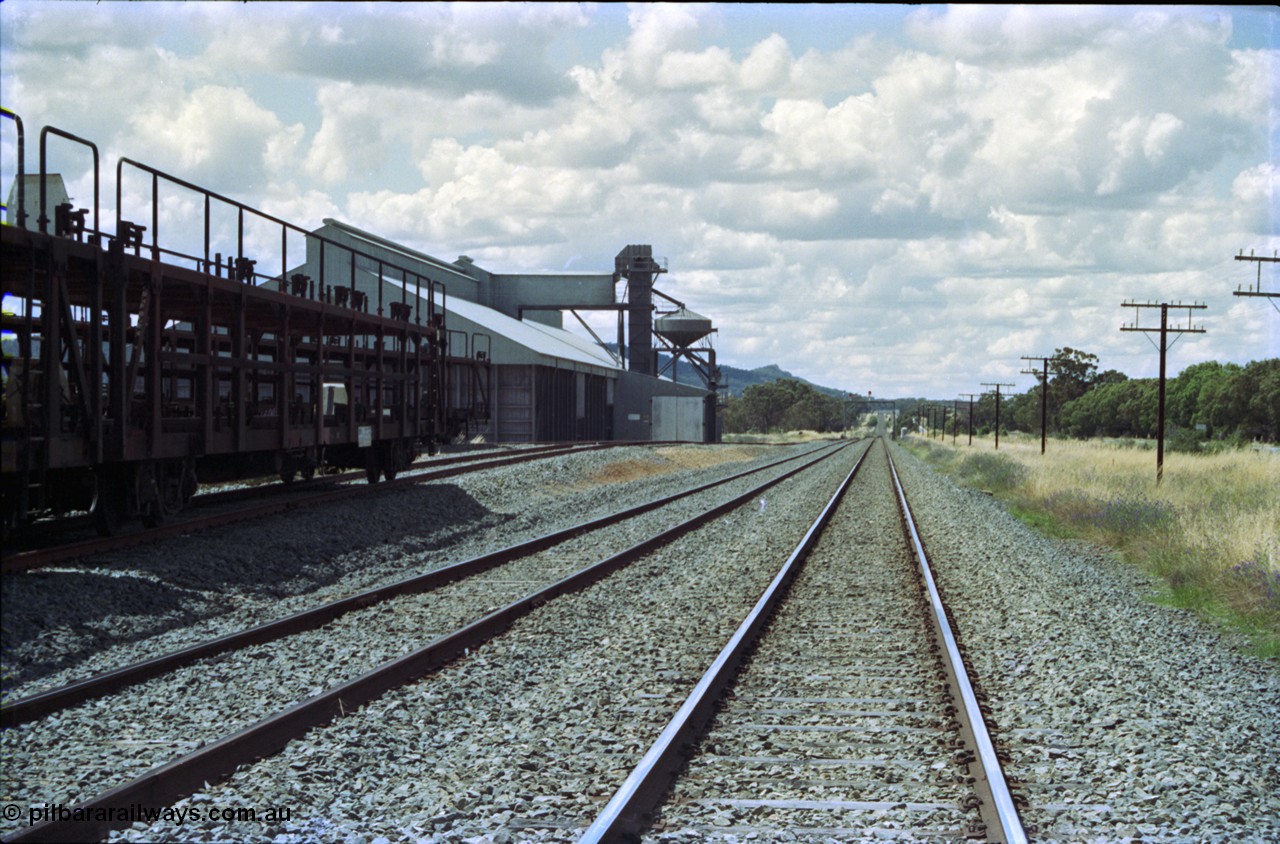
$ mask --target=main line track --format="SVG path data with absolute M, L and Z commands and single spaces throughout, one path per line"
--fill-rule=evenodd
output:
M 1027 840 L 940 598 L 887 446 L 859 461 L 774 580 L 659 737 L 580 840 L 583 844 L 636 840 L 689 841 L 754 839 L 821 840 L 1004 841 L 1019 844 Z

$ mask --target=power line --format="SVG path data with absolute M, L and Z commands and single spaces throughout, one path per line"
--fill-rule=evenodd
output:
M 974 399 L 981 394 L 964 393 L 958 395 L 969 398 L 968 431 L 968 445 L 972 446 L 973 432 L 973 409 Z
M 1045 453 L 1046 448 L 1047 420 L 1047 386 L 1049 362 L 1054 359 L 1050 357 L 1040 357 L 1022 356 L 1023 361 L 1043 361 L 1043 373 L 1037 372 L 1033 369 L 1029 370 L 1023 369 L 1021 374 L 1041 375 L 1041 455 Z
M 1270 299 L 1273 307 L 1280 313 L 1280 307 L 1274 300 L 1280 297 L 1280 292 L 1262 291 L 1261 270 L 1263 263 L 1275 263 L 1280 262 L 1280 258 L 1273 253 L 1273 257 L 1254 256 L 1251 249 L 1250 256 L 1244 256 L 1242 249 L 1240 254 L 1235 256 L 1234 260 L 1241 261 L 1251 261 L 1257 264 L 1256 286 L 1252 289 L 1243 289 L 1239 288 L 1232 295 L 1243 297 L 1262 297 Z
M 982 382 L 982 386 L 989 386 L 995 388 L 996 404 L 995 431 L 995 449 L 998 450 L 999 444 L 1000 420 L 1000 402 L 1001 396 L 1000 387 L 1014 387 L 1014 384 L 996 383 Z
M 1160 355 L 1157 430 L 1157 486 L 1162 482 L 1164 455 L 1166 379 L 1166 353 L 1172 344 L 1168 342 L 1168 334 L 1175 334 L 1174 343 L 1184 334 L 1193 333 L 1205 333 L 1204 327 L 1193 327 L 1191 323 L 1192 311 L 1207 309 L 1206 304 L 1158 303 L 1149 303 L 1122 302 L 1122 307 L 1131 307 L 1135 309 L 1134 322 L 1129 326 L 1122 325 L 1120 330 L 1150 333 L 1158 332 L 1160 336 L 1158 350 Z M 1138 326 L 1138 318 L 1144 308 L 1151 309 L 1160 308 L 1160 326 Z M 1170 327 L 1168 323 L 1170 309 L 1187 310 L 1187 327 Z

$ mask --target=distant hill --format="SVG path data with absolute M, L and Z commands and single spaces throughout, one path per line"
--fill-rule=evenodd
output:
M 808 385 L 821 393 L 837 398 L 847 398 L 846 391 L 818 385 L 785 371 L 775 364 L 768 365 L 750 370 L 743 369 L 720 363 L 722 378 L 727 383 L 729 395 L 739 397 L 747 387 L 772 382 L 779 379 L 792 379 Z M 700 378 L 686 360 L 682 359 L 677 362 L 677 380 L 682 383 L 701 383 Z M 659 353 L 659 367 L 666 367 L 670 359 L 668 355 Z
M 776 363 L 750 370 L 741 369 L 721 363 L 720 367 L 728 384 L 730 395 L 740 397 L 747 386 L 767 383 L 780 379 L 791 379 L 809 385 L 819 392 L 840 399 L 847 398 L 847 391 L 821 386 L 794 375 L 782 369 Z

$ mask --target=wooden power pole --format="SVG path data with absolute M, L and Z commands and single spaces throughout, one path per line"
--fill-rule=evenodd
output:
M 1136 331 L 1148 333 L 1158 333 L 1160 338 L 1157 348 L 1160 354 L 1157 421 L 1157 486 L 1162 482 L 1164 455 L 1166 376 L 1166 352 L 1172 345 L 1168 340 L 1169 334 L 1174 334 L 1174 344 L 1185 333 L 1206 333 L 1203 327 L 1196 328 L 1191 325 L 1191 311 L 1207 309 L 1205 304 L 1157 303 L 1145 303 L 1123 302 L 1121 307 L 1131 307 L 1135 309 L 1134 322 L 1128 326 L 1122 325 L 1121 331 Z M 1144 308 L 1151 309 L 1160 308 L 1160 327 L 1148 326 L 1140 326 L 1138 317 Z M 1170 309 L 1186 310 L 1188 322 L 1186 327 L 1169 327 L 1168 320 Z
M 1048 357 L 1035 357 L 1023 356 L 1022 360 L 1043 362 L 1043 372 L 1038 372 L 1033 369 L 1022 370 L 1022 374 L 1041 375 L 1041 455 L 1045 454 L 1046 446 L 1047 422 L 1047 387 L 1049 363 L 1052 359 Z
M 968 418 L 968 445 L 972 446 L 973 430 L 973 408 L 974 400 L 979 394 L 965 394 L 959 394 L 969 399 Z
M 1247 289 L 1238 289 L 1232 295 L 1244 297 L 1261 297 L 1268 298 L 1275 309 L 1280 313 L 1280 305 L 1277 305 L 1275 300 L 1280 297 L 1280 292 L 1262 291 L 1261 273 L 1262 263 L 1280 263 L 1280 257 L 1274 256 L 1270 257 L 1249 255 L 1245 257 L 1242 253 L 1234 257 L 1236 261 L 1249 261 L 1257 263 L 1257 275 L 1255 287 Z
M 995 450 L 998 450 L 999 444 L 1000 420 L 1001 387 L 1013 387 L 1013 384 L 993 383 L 983 382 L 981 386 L 990 386 L 995 388 L 996 406 L 995 431 Z

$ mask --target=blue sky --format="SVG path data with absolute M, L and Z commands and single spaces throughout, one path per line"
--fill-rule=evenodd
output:
M 662 289 L 716 321 L 719 359 L 746 368 L 775 363 L 817 383 L 880 395 L 950 396 L 994 380 L 1030 387 L 1019 358 L 1069 346 L 1099 354 L 1102 366 L 1140 377 L 1155 374 L 1158 357 L 1140 335 L 1119 332 L 1128 298 L 1205 302 L 1205 335 L 1184 337 L 1170 357 L 1171 371 L 1205 359 L 1241 362 L 1280 355 L 1280 315 L 1263 300 L 1230 296 L 1254 271 L 1232 257 L 1241 250 L 1280 250 L 1277 207 L 1277 11 L 1267 7 L 1087 7 L 794 5 L 95 3 L 8 0 L 0 5 L 0 92 L 33 132 L 47 123 L 97 141 L 107 162 L 126 155 L 310 228 L 331 215 L 450 260 L 463 253 L 496 270 L 610 270 L 614 253 L 628 243 L 651 243 L 670 265 Z M 56 162 L 78 197 L 91 195 L 82 156 L 60 150 Z M 0 142 L 5 192 L 12 176 L 13 134 L 7 124 Z

